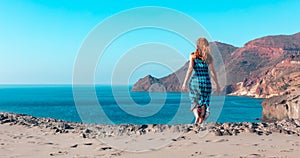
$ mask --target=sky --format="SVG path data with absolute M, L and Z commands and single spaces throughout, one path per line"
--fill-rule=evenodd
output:
M 180 12 L 194 19 L 204 27 L 214 41 L 218 41 L 241 47 L 250 40 L 268 35 L 291 34 L 300 32 L 300 21 L 299 17 L 300 13 L 300 1 L 296 0 L 252 0 L 202 1 L 198 0 L 192 1 L 163 1 L 159 0 L 105 1 L 42 0 L 0 0 L 0 9 L 0 84 L 71 84 L 73 77 L 73 70 L 75 61 L 82 44 L 88 34 L 106 19 L 122 11 L 138 7 L 149 6 L 156 6 L 169 8 Z M 95 73 L 95 83 L 100 84 L 110 84 L 113 69 L 117 64 L 121 57 L 127 52 L 140 45 L 148 42 L 164 43 L 169 46 L 173 47 L 185 57 L 188 58 L 189 53 L 194 50 L 194 46 L 185 42 L 179 36 L 164 30 L 150 28 L 146 28 L 129 32 L 116 39 L 106 50 L 103 56 L 99 60 Z M 162 63 L 156 64 L 146 63 L 131 72 L 130 78 L 126 79 L 131 84 L 147 74 L 151 74 L 156 77 L 162 77 L 172 71 Z M 120 25 L 124 24 L 129 19 L 124 19 L 124 21 L 120 21 Z M 185 63 L 178 63 L 178 68 Z M 127 84 L 120 81 L 119 84 Z M 139 18 L 143 18 L 142 14 Z M 178 25 L 179 22 L 173 25 Z

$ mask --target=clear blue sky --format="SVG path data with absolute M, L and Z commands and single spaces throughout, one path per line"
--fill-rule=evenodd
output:
M 123 10 L 143 6 L 159 6 L 171 8 L 182 12 L 190 16 L 195 19 L 204 26 L 214 40 L 223 42 L 241 47 L 246 42 L 253 39 L 267 35 L 289 34 L 293 34 L 300 31 L 300 8 L 300 1 L 296 0 L 250 0 L 202 1 L 198 0 L 192 1 L 171 1 L 151 0 L 146 1 L 142 0 L 126 1 L 106 1 L 44 0 L 0 0 L 0 18 L 1 22 L 0 27 L 0 84 L 70 84 L 72 81 L 73 64 L 81 44 L 84 39 L 91 30 L 104 19 Z M 135 72 L 135 75 L 130 79 L 131 83 L 148 73 L 152 73 L 159 78 L 169 72 L 162 68 L 152 69 L 153 73 L 147 66 L 139 73 Z M 110 78 L 106 76 L 96 78 L 97 83 L 104 84 L 109 83 Z M 120 54 L 117 53 L 103 58 L 103 64 L 109 66 L 108 62 Z M 162 32 L 152 30 L 144 30 L 140 34 L 153 34 Z M 182 50 L 183 55 L 188 56 L 191 48 L 187 48 L 186 52 Z M 148 40 L 160 40 L 155 37 Z M 110 72 L 108 68 L 104 74 Z

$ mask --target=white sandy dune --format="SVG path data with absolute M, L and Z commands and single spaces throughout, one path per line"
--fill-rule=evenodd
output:
M 241 133 L 236 136 L 215 136 L 211 133 L 202 136 L 193 132 L 183 133 L 179 135 L 168 131 L 156 135 L 151 133 L 139 136 L 120 136 L 104 138 L 100 140 L 88 138 L 83 138 L 77 133 L 56 133 L 49 129 L 45 129 L 38 127 L 30 127 L 19 125 L 0 124 L 0 158 L 20 157 L 23 158 L 64 157 L 99 157 L 103 158 L 107 157 L 142 158 L 153 158 L 157 157 L 161 158 L 168 157 L 176 158 L 195 157 L 283 157 L 288 157 L 297 158 L 300 154 L 300 137 L 296 135 L 291 135 L 276 133 L 268 135 L 259 135 L 251 133 Z

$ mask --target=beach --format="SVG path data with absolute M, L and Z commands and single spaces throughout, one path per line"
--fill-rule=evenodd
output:
M 195 126 L 190 124 L 178 125 L 133 125 L 129 124 L 117 125 L 107 125 L 89 124 L 69 122 L 47 118 L 37 118 L 32 116 L 9 113 L 0 113 L 0 157 L 86 157 L 144 157 L 172 157 L 176 158 L 183 157 L 297 157 L 300 153 L 300 120 L 279 121 L 274 123 L 251 123 L 247 122 L 239 123 L 206 123 L 205 126 Z
M 142 1 L 134 0 L 129 2 L 69 0 L 30 0 L 26 1 L 0 0 L 0 16 L 3 20 L 0 30 L 0 59 L 0 70 L 1 74 L 0 85 L 0 158 L 199 158 L 300 158 L 300 32 L 299 28 L 300 0 L 248 1 Z

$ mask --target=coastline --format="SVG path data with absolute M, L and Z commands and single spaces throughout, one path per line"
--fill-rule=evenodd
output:
M 269 156 L 278 157 L 296 157 L 300 152 L 299 145 L 300 147 L 300 119 L 284 120 L 271 123 L 253 123 L 249 122 L 229 123 L 206 123 L 204 127 L 196 126 L 189 124 L 171 125 L 155 124 L 143 125 L 125 124 L 115 125 L 89 124 L 70 122 L 48 118 L 38 118 L 28 115 L 0 112 L 0 123 L 1 141 L 0 156 L 7 157 L 21 156 L 22 157 L 89 157 L 148 157 L 159 156 L 168 157 L 174 155 L 171 157 L 265 157 Z M 239 150 L 238 154 L 235 150 Z

